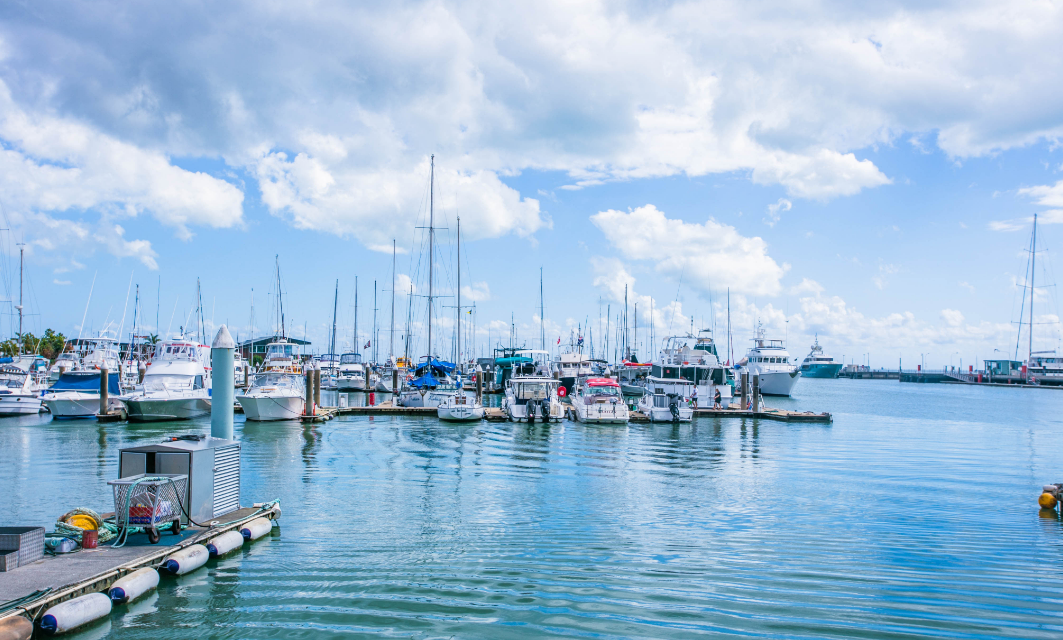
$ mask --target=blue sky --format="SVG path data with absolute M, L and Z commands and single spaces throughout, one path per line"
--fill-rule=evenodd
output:
M 1052 265 L 1063 208 L 1063 92 L 1059 91 L 1060 8 L 1032 3 L 940 3 L 932 8 L 895 4 L 863 9 L 816 2 L 807 5 L 566 3 L 489 8 L 442 2 L 350 6 L 329 2 L 272 6 L 236 2 L 208 16 L 197 4 L 41 3 L 0 9 L 0 198 L 7 216 L 5 290 L 14 295 L 15 242 L 25 240 L 30 291 L 28 327 L 77 334 L 94 274 L 96 283 L 84 331 L 120 323 L 129 280 L 140 284 L 147 324 L 175 331 L 187 315 L 199 276 L 208 320 L 247 335 L 254 287 L 258 333 L 268 331 L 274 255 L 279 255 L 292 331 L 323 347 L 331 320 L 333 285 L 340 279 L 340 343 L 350 342 L 355 274 L 360 279 L 360 344 L 369 338 L 373 279 L 378 281 L 380 340 L 386 356 L 392 237 L 397 240 L 400 288 L 426 289 L 420 238 L 430 154 L 437 155 L 437 214 L 450 231 L 440 232 L 439 291 L 453 293 L 453 218 L 462 215 L 464 304 L 475 298 L 478 349 L 516 323 L 520 342 L 538 342 L 538 269 L 544 270 L 547 333 L 552 342 L 589 318 L 600 341 L 599 308 L 621 306 L 625 283 L 646 327 L 653 304 L 655 333 L 710 325 L 724 339 L 728 287 L 736 352 L 745 352 L 755 319 L 802 356 L 815 333 L 834 356 L 878 366 L 957 364 L 1013 351 L 1031 216 L 1041 214 L 1038 280 L 1054 284 Z M 1035 350 L 1060 347 L 1055 287 L 1037 291 Z M 449 355 L 454 299 L 439 299 L 436 350 Z M 414 299 L 414 325 L 424 341 L 424 299 Z M 641 352 L 652 351 L 643 328 Z

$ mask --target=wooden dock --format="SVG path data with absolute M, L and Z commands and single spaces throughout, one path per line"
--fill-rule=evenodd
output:
M 393 401 L 389 400 L 370 406 L 330 408 L 328 410 L 333 411 L 338 415 L 396 415 L 419 416 L 437 416 L 437 412 L 436 408 L 430 407 L 402 407 L 393 404 Z
M 27 566 L 21 566 L 12 571 L 0 573 L 0 602 L 6 602 L 43 592 L 40 597 L 19 607 L 0 614 L 0 620 L 12 616 L 25 614 L 35 619 L 48 608 L 61 602 L 89 593 L 105 591 L 118 579 L 143 567 L 156 567 L 171 554 L 180 549 L 195 544 L 202 544 L 257 517 L 274 518 L 274 511 L 250 507 L 245 507 L 216 519 L 220 524 L 210 529 L 190 527 L 177 536 L 164 532 L 158 544 L 150 545 L 145 535 L 132 535 L 124 547 L 114 548 L 104 542 L 95 550 L 82 550 L 76 553 L 50 556 Z
M 828 423 L 833 421 L 831 413 L 798 412 L 780 409 L 771 409 L 766 407 L 756 413 L 751 410 L 699 408 L 694 409 L 694 415 L 700 417 L 721 417 L 732 418 L 736 417 L 764 419 L 787 422 L 805 422 Z

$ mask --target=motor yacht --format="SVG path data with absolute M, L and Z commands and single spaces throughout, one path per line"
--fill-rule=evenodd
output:
M 67 351 L 60 354 L 48 370 L 48 376 L 49 382 L 53 382 L 58 381 L 62 373 L 77 371 L 81 369 L 81 360 L 77 353 L 71 351 Z
M 834 360 L 831 356 L 825 354 L 823 348 L 818 344 L 818 334 L 811 348 L 810 353 L 805 357 L 800 366 L 801 375 L 808 378 L 836 378 L 844 365 Z
M 209 359 L 209 347 L 185 340 L 167 340 L 158 344 L 151 366 L 147 369 L 143 383 L 136 391 L 121 397 L 127 408 L 128 420 L 136 422 L 189 419 L 210 415 L 210 376 L 205 364 Z
M 629 418 L 629 411 L 624 399 L 620 384 L 611 378 L 591 378 L 580 379 L 571 398 L 572 408 L 578 422 L 620 424 L 627 423 Z
M 783 396 L 790 396 L 802 373 L 786 349 L 782 341 L 765 339 L 763 330 L 758 328 L 753 346 L 742 360 L 737 363 L 736 373 L 740 374 L 744 372 L 749 374 L 750 384 L 754 375 L 759 376 L 759 387 L 762 395 Z
M 40 412 L 42 404 L 38 385 L 31 372 L 10 364 L 0 365 L 0 416 L 7 416 L 31 414 L 36 414 Z
M 455 392 L 442 399 L 437 406 L 437 416 L 440 420 L 453 421 L 478 421 L 483 419 L 485 411 L 482 403 L 478 401 L 476 395 L 464 389 L 459 375 Z
M 302 376 L 294 373 L 273 371 L 258 374 L 253 377 L 249 388 L 242 394 L 235 397 L 242 408 L 247 420 L 260 421 L 288 420 L 298 418 L 305 411 L 305 382 Z
M 343 392 L 364 390 L 366 387 L 365 381 L 366 369 L 363 363 L 361 354 L 357 353 L 345 353 L 340 355 L 339 360 L 337 373 L 336 386 L 337 390 Z
M 64 372 L 57 381 L 43 394 L 42 401 L 54 418 L 93 418 L 100 412 L 100 396 L 101 374 L 95 371 Z M 108 410 L 121 410 L 122 402 L 119 398 L 122 393 L 118 372 L 108 372 Z
M 733 399 L 733 374 L 728 367 L 721 363 L 710 330 L 704 328 L 695 335 L 675 335 L 665 339 L 657 361 L 652 364 L 648 375 L 640 380 L 648 392 L 659 393 L 680 393 L 684 400 L 692 400 L 694 404 L 704 407 L 713 407 L 716 392 L 720 393 L 722 407 L 727 408 Z M 691 383 L 691 388 L 684 384 L 672 385 L 672 381 L 685 381 Z

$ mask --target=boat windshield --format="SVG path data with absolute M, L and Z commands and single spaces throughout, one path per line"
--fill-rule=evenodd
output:
M 550 392 L 551 383 L 543 382 L 524 382 L 516 384 L 515 396 L 517 400 L 546 400 Z
M 157 355 L 162 359 L 187 358 L 193 358 L 194 354 L 192 345 L 184 344 L 163 344 L 158 347 L 158 351 Z
M 171 391 L 199 389 L 203 388 L 203 376 L 198 375 L 194 376 L 184 375 L 160 374 L 148 374 L 144 380 L 144 389 L 147 391 Z
M 297 386 L 297 382 L 303 381 L 301 377 L 295 375 L 279 373 L 266 373 L 255 376 L 252 387 L 264 387 Z
M 361 354 L 344 354 L 340 356 L 340 364 L 361 364 Z
M 620 388 L 613 386 L 589 386 L 585 395 L 592 396 L 616 397 L 620 396 Z
M 8 374 L 0 376 L 0 388 L 21 389 L 25 382 L 25 378 L 26 377 Z
M 294 345 L 288 344 L 271 344 L 267 346 L 267 358 L 289 358 L 293 357 L 294 351 Z

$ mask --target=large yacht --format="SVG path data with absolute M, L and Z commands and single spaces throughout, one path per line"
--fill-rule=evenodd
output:
M 736 372 L 740 373 L 745 372 L 749 374 L 750 384 L 754 375 L 758 375 L 761 395 L 790 396 L 801 375 L 801 371 L 786 349 L 782 340 L 765 339 L 763 330 L 759 329 L 754 340 L 754 345 L 742 360 L 737 363 Z
M 577 382 L 581 377 L 585 378 L 594 374 L 593 363 L 590 357 L 580 351 L 563 353 L 557 356 L 554 362 L 554 368 L 559 373 L 560 386 L 565 389 L 563 397 L 571 396 L 575 391 Z
M 166 340 L 158 344 L 151 366 L 147 369 L 143 383 L 137 391 L 121 398 L 127 406 L 128 420 L 139 422 L 197 418 L 210 414 L 210 375 L 205 365 L 209 362 L 209 347 L 189 340 Z
M 800 371 L 802 376 L 810 378 L 836 378 L 842 368 L 843 364 L 834 361 L 833 357 L 825 354 L 822 347 L 818 344 L 818 334 L 811 348 L 810 353 L 805 357 L 800 366 Z
M 653 362 L 649 374 L 642 379 L 648 394 L 676 394 L 684 401 L 695 401 L 699 407 L 713 407 L 716 392 L 720 392 L 722 408 L 728 407 L 733 397 L 733 373 L 721 362 L 710 330 L 704 328 L 696 335 L 679 335 L 666 338 L 657 361 Z
M 364 390 L 366 386 L 365 381 L 366 369 L 362 362 L 362 356 L 358 353 L 345 353 L 340 355 L 337 376 L 336 386 L 337 390 L 343 392 Z

